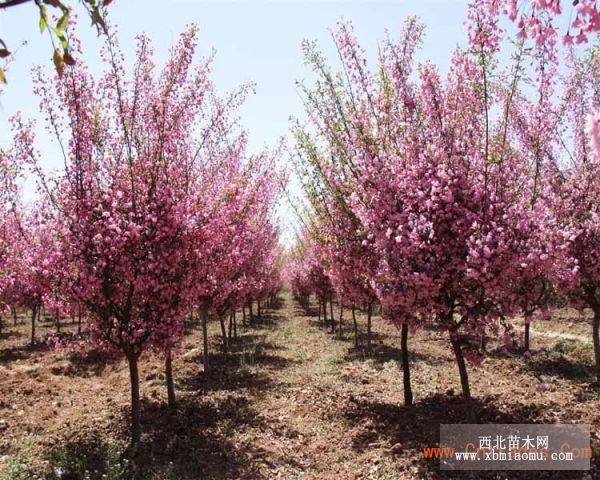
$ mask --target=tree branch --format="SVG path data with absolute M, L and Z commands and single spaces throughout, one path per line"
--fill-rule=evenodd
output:
M 5 0 L 7 1 L 0 2 L 0 10 L 12 7 L 31 2 L 33 0 Z

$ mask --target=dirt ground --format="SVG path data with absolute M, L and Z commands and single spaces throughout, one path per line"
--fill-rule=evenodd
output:
M 140 478 L 152 480 L 183 479 L 320 479 L 567 478 L 600 479 L 600 388 L 593 386 L 591 320 L 568 310 L 560 311 L 551 322 L 534 324 L 532 335 L 532 358 L 493 351 L 478 369 L 468 368 L 480 423 L 590 423 L 595 454 L 590 472 L 498 472 L 448 474 L 439 470 L 437 461 L 423 458 L 422 449 L 438 445 L 440 423 L 465 423 L 457 372 L 447 338 L 424 329 L 409 338 L 415 406 L 404 408 L 398 330 L 375 317 L 373 355 L 367 359 L 362 348 L 354 348 L 348 311 L 343 338 L 324 330 L 313 311 L 309 316 L 286 294 L 275 308 L 266 310 L 262 318 L 241 331 L 228 354 L 221 353 L 218 324 L 211 324 L 211 370 L 203 372 L 200 330 L 192 327 L 174 364 L 178 402 L 176 413 L 167 408 L 161 359 L 149 353 L 140 364 L 142 403 L 142 446 L 137 463 Z M 0 480 L 51 479 L 119 479 L 130 467 L 121 455 L 127 445 L 129 394 L 127 366 L 123 361 L 110 361 L 97 351 L 80 354 L 54 351 L 43 345 L 28 348 L 29 325 L 6 328 L 0 339 Z M 54 330 L 49 323 L 37 329 L 40 338 Z M 359 314 L 361 328 L 366 320 Z

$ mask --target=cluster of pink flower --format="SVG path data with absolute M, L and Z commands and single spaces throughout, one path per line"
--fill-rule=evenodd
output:
M 133 444 L 140 441 L 138 359 L 149 347 L 164 354 L 171 388 L 171 356 L 183 337 L 185 314 L 194 308 L 218 314 L 273 295 L 280 289 L 279 264 L 280 251 L 271 213 L 285 177 L 277 172 L 275 151 L 250 157 L 246 152 L 246 134 L 238 124 L 236 111 L 252 88 L 246 85 L 222 100 L 209 80 L 210 58 L 194 66 L 197 31 L 193 28 L 181 35 L 162 71 L 157 74 L 150 42 L 144 35 L 137 39 L 137 60 L 131 78 L 127 74 L 114 33 L 109 36 L 102 54 L 108 68 L 103 76 L 95 79 L 81 62 L 65 70 L 61 78 L 50 79 L 39 70 L 36 74 L 36 89 L 51 132 L 55 132 L 64 160 L 64 169 L 49 177 L 41 166 L 45 153 L 35 150 L 34 125 L 14 116 L 15 142 L 10 150 L 2 153 L 2 179 L 9 188 L 3 190 L 0 227 L 0 303 L 33 310 L 35 316 L 42 304 L 58 317 L 83 311 L 91 343 L 110 353 L 127 357 L 132 381 Z M 33 208 L 24 210 L 19 202 L 18 176 L 29 169 L 39 183 L 39 200 Z
M 600 319 L 599 219 L 600 187 L 598 68 L 600 57 L 593 49 L 578 58 L 570 48 L 563 51 L 553 37 L 537 38 L 536 48 L 527 48 L 523 42 L 508 48 L 501 28 L 502 1 L 472 2 L 469 11 L 469 48 L 454 51 L 451 68 L 445 79 L 431 62 L 415 67 L 414 57 L 424 29 L 417 19 L 409 18 L 399 41 L 385 40 L 377 67 L 371 70 L 349 23 L 339 23 L 334 35 L 344 72 L 334 73 L 313 44 L 305 44 L 305 56 L 317 76 L 316 86 L 303 89 L 313 129 L 295 131 L 307 196 L 311 205 L 310 224 L 297 252 L 287 267 L 287 278 L 296 296 L 305 297 L 316 289 L 308 272 L 316 260 L 342 302 L 352 305 L 377 299 L 385 318 L 402 328 L 405 402 L 412 402 L 407 346 L 408 327 L 430 326 L 447 333 L 458 365 L 464 397 L 471 398 L 465 359 L 480 363 L 488 338 L 512 338 L 514 330 L 508 320 L 518 314 L 525 316 L 527 328 L 532 317 L 548 318 L 554 291 L 576 304 L 593 309 L 597 375 L 600 382 L 600 347 L 597 342 Z M 580 2 L 578 24 L 586 21 L 586 28 L 597 30 L 598 14 L 594 2 Z M 533 2 L 535 13 L 546 9 L 557 15 L 558 2 Z M 569 73 L 566 81 L 557 74 L 563 60 Z M 514 48 L 509 66 L 498 57 L 509 57 L 503 49 Z
M 519 37 L 524 39 L 532 37 L 539 46 L 555 38 L 559 35 L 559 28 L 555 23 L 560 23 L 561 17 L 566 14 L 569 23 L 563 36 L 563 42 L 567 45 L 587 43 L 590 34 L 600 31 L 600 12 L 596 0 L 532 0 L 521 2 L 514 0 L 485 0 L 476 2 L 486 6 L 491 12 L 500 9 L 513 21 L 517 21 L 519 31 Z

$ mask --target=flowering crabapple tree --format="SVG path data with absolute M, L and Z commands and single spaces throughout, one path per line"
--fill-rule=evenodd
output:
M 311 232 L 305 226 L 299 234 L 294 247 L 288 256 L 286 269 L 287 281 L 294 296 L 306 310 L 309 306 L 311 293 L 315 295 L 319 308 L 319 318 L 323 314 L 324 325 L 327 326 L 327 303 L 333 300 L 334 291 L 330 279 L 324 272 L 323 260 L 318 252 L 318 245 Z
M 307 267 L 306 256 L 303 251 L 306 244 L 300 242 L 296 242 L 292 249 L 286 255 L 283 274 L 285 283 L 290 290 L 294 298 L 301 306 L 307 312 L 310 305 L 310 296 L 312 292 L 312 288 L 309 282 Z
M 191 294 L 191 270 L 195 231 L 193 210 L 200 195 L 198 177 L 205 168 L 201 161 L 207 159 L 206 148 L 217 148 L 211 140 L 226 124 L 223 120 L 235 106 L 218 104 L 209 79 L 210 59 L 195 65 L 196 29 L 192 28 L 181 35 L 162 71 L 156 72 L 151 45 L 145 36 L 138 37 L 133 76 L 127 76 L 123 57 L 118 48 L 115 34 L 108 35 L 102 55 L 107 67 L 106 73 L 96 80 L 79 61 L 51 84 L 39 71 L 36 90 L 64 155 L 64 169 L 52 180 L 44 177 L 31 133 L 20 136 L 26 159 L 37 173 L 48 201 L 53 207 L 53 222 L 65 262 L 60 275 L 72 301 L 82 305 L 88 313 L 90 338 L 98 347 L 128 359 L 131 387 L 131 441 L 134 448 L 139 445 L 141 434 L 138 359 L 150 347 L 165 351 L 167 363 L 182 334 L 184 311 Z
M 18 189 L 16 183 L 18 169 L 12 160 L 11 151 L 0 150 L 0 332 L 3 326 L 2 318 L 9 305 L 14 306 L 17 282 L 15 263 L 17 241 L 20 236 L 18 219 L 20 210 L 17 200 L 18 196 Z
M 320 174 L 319 168 L 324 163 L 320 156 L 328 154 L 319 149 L 315 141 L 310 134 L 296 123 L 294 130 L 298 160 L 295 162 L 297 174 L 302 181 L 302 185 L 311 209 L 311 226 L 310 230 L 318 252 L 323 261 L 323 266 L 341 305 L 339 330 L 341 335 L 343 305 L 351 305 L 354 328 L 355 347 L 358 347 L 358 330 L 355 310 L 357 306 L 367 305 L 367 353 L 370 353 L 372 308 L 377 299 L 370 282 L 371 275 L 375 269 L 376 257 L 361 234 L 362 225 L 346 201 L 351 192 L 346 191 L 342 182 L 338 181 L 330 183 L 328 178 Z
M 270 217 L 278 194 L 280 176 L 274 168 L 275 156 L 267 152 L 248 158 L 246 154 L 247 139 L 245 133 L 238 133 L 235 120 L 225 129 L 230 135 L 223 135 L 224 125 L 215 130 L 217 134 L 208 142 L 211 146 L 202 172 L 197 177 L 197 195 L 195 199 L 193 223 L 193 303 L 199 307 L 202 323 L 204 351 L 204 370 L 208 370 L 208 344 L 207 327 L 208 315 L 210 310 L 218 316 L 222 327 L 224 348 L 228 347 L 223 317 L 226 312 L 251 298 L 259 295 L 268 273 L 265 266 L 271 259 L 270 254 L 275 247 L 275 234 Z M 245 97 L 249 87 L 247 86 L 232 95 L 227 104 L 238 104 Z M 228 121 L 226 116 L 221 121 Z M 219 151 L 213 152 L 217 146 Z
M 49 265 L 53 256 L 52 239 L 44 235 L 39 235 L 40 229 L 36 221 L 38 212 L 29 212 L 22 206 L 20 182 L 23 175 L 23 165 L 21 160 L 24 153 L 20 148 L 22 139 L 17 138 L 11 148 L 6 152 L 2 152 L 2 187 L 0 195 L 2 218 L 0 225 L 0 308 L 5 311 L 9 304 L 16 318 L 16 308 L 31 308 L 31 336 L 30 345 L 34 347 L 35 339 L 36 318 L 39 318 L 45 295 L 49 293 L 51 284 L 45 275 L 49 273 L 44 266 Z
M 564 95 L 565 138 L 570 138 L 572 150 L 568 161 L 559 166 L 553 181 L 548 201 L 552 206 L 556 222 L 549 234 L 553 234 L 560 255 L 556 270 L 556 284 L 559 289 L 576 308 L 591 308 L 593 315 L 593 338 L 596 379 L 600 383 L 600 186 L 600 84 L 596 73 L 600 65 L 600 52 L 595 47 L 582 59 L 571 58 L 571 68 Z
M 469 7 L 469 48 L 455 51 L 450 72 L 444 80 L 433 65 L 425 64 L 415 73 L 413 57 L 421 37 L 422 27 L 416 19 L 409 19 L 399 42 L 385 41 L 376 73 L 369 72 L 365 57 L 349 24 L 341 24 L 334 34 L 343 65 L 342 74 L 333 74 L 311 44 L 307 45 L 307 59 L 319 77 L 314 89 L 305 91 L 309 115 L 326 152 L 313 168 L 349 203 L 365 232 L 363 241 L 377 254 L 376 269 L 369 279 L 388 319 L 401 326 L 404 353 L 409 325 L 427 323 L 448 334 L 457 363 L 464 397 L 469 401 L 470 393 L 465 357 L 476 364 L 481 358 L 480 339 L 487 335 L 498 336 L 506 319 L 517 312 L 517 307 L 535 304 L 528 283 L 545 279 L 551 262 L 547 244 L 540 240 L 549 213 L 535 199 L 545 178 L 545 160 L 551 153 L 540 149 L 550 137 L 551 122 L 538 121 L 551 110 L 547 105 L 554 84 L 549 79 L 555 73 L 553 51 L 543 51 L 533 62 L 538 69 L 536 101 L 527 101 L 527 90 L 522 84 L 522 50 L 517 52 L 515 63 L 501 69 L 497 60 L 501 47 L 498 8 L 490 11 L 487 4 L 476 2 Z M 403 355 L 406 404 L 412 401 L 407 355 Z
M 525 262 L 527 273 L 522 278 L 529 278 L 520 286 L 530 295 L 521 294 L 526 321 L 525 349 L 529 347 L 529 324 L 526 313 L 540 307 L 547 312 L 548 295 L 553 290 L 547 286 L 550 276 L 556 287 L 578 306 L 590 306 L 594 311 L 594 286 L 593 275 L 580 277 L 579 261 L 587 265 L 597 254 L 593 248 L 583 247 L 588 233 L 593 232 L 593 212 L 585 205 L 586 200 L 594 204 L 594 198 L 586 198 L 587 193 L 596 191 L 589 175 L 593 176 L 596 162 L 594 154 L 598 130 L 594 128 L 598 107 L 598 100 L 591 92 L 598 91 L 596 71 L 599 65 L 597 47 L 593 47 L 579 59 L 573 45 L 587 43 L 589 35 L 600 31 L 600 14 L 596 1 L 573 1 L 571 16 L 572 22 L 567 33 L 563 38 L 563 43 L 570 47 L 563 57 L 557 48 L 558 32 L 556 26 L 567 1 L 530 2 L 532 11 L 528 19 L 517 11 L 516 2 L 510 1 L 508 11 L 511 19 L 519 18 L 519 38 L 535 38 L 534 56 L 538 101 L 528 105 L 521 99 L 516 100 L 520 110 L 516 117 L 517 132 L 526 148 L 534 157 L 536 179 L 532 191 L 532 203 L 538 198 L 552 213 L 549 219 L 545 213 L 538 224 L 545 232 L 531 238 L 551 239 L 550 246 L 538 250 L 537 263 L 530 256 Z M 480 3 L 493 17 L 497 12 L 497 2 L 492 0 Z M 559 80 L 557 69 L 562 59 L 568 73 L 566 81 Z M 578 259 L 576 240 L 582 240 L 578 247 L 586 249 L 587 260 Z M 594 330 L 596 368 L 598 372 L 597 326 Z M 553 102 L 553 93 L 560 90 L 565 92 L 560 102 Z M 566 163 L 563 158 L 565 149 L 569 150 Z M 569 138 L 572 144 L 567 146 L 563 138 Z M 585 118 L 588 122 L 586 134 Z
M 389 233 L 388 222 L 400 219 L 395 209 L 401 208 L 400 198 L 395 198 L 393 194 L 398 191 L 398 182 L 402 180 L 402 170 L 392 164 L 397 158 L 396 149 L 406 130 L 400 132 L 397 126 L 410 124 L 402 121 L 404 114 L 400 107 L 413 101 L 410 86 L 406 85 L 411 59 L 420 37 L 421 28 L 413 18 L 407 24 L 405 31 L 397 46 L 389 39 L 380 58 L 381 71 L 393 69 L 396 76 L 382 79 L 380 84 L 366 68 L 366 61 L 349 24 L 341 23 L 333 34 L 342 59 L 343 73 L 333 73 L 313 44 L 305 43 L 305 58 L 319 77 L 313 89 L 304 88 L 308 112 L 323 152 L 305 156 L 312 163 L 312 171 L 320 175 L 322 182 L 333 193 L 334 201 L 341 197 L 359 223 L 358 228 L 346 228 L 346 234 L 351 236 L 343 242 L 360 242 L 353 251 L 369 252 L 368 260 L 356 274 L 368 276 L 368 288 L 361 293 L 369 295 L 374 292 L 384 308 L 384 317 L 401 327 L 402 334 L 405 404 L 412 404 L 407 344 L 408 325 L 415 315 L 414 304 L 418 278 L 405 281 L 408 270 L 405 259 L 410 257 L 393 253 L 389 248 L 396 249 L 398 244 Z M 392 79 L 396 81 L 403 96 L 396 102 L 383 96 L 389 97 L 394 86 Z M 390 111 L 393 107 L 401 111 Z
M 327 327 L 328 319 L 327 307 L 329 302 L 331 315 L 333 318 L 333 309 L 332 305 L 334 293 L 330 278 L 326 274 L 324 268 L 323 259 L 320 254 L 319 249 L 319 245 L 310 237 L 309 248 L 311 252 L 308 258 L 308 271 L 309 281 L 319 304 L 319 310 L 323 314 L 323 325 Z M 333 325 L 334 320 L 332 317 L 329 322 Z

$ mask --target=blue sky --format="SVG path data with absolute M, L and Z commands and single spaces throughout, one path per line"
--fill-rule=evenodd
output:
M 354 23 L 359 40 L 371 59 L 375 58 L 378 43 L 384 36 L 387 28 L 394 37 L 407 15 L 419 15 L 428 28 L 420 58 L 431 60 L 443 70 L 447 68 L 452 48 L 465 40 L 463 23 L 466 15 L 467 0 L 327 0 L 323 1 L 265 0 L 173 0 L 167 1 L 141 0 L 114 0 L 109 13 L 111 22 L 119 26 L 121 44 L 129 61 L 133 61 L 133 39 L 139 32 L 146 32 L 154 42 L 158 63 L 162 62 L 178 34 L 190 23 L 198 24 L 201 54 L 216 48 L 213 79 L 223 93 L 249 80 L 256 83 L 256 94 L 249 99 L 241 110 L 242 123 L 249 130 L 251 151 L 257 151 L 265 145 L 273 145 L 288 132 L 290 114 L 303 118 L 302 104 L 294 82 L 310 76 L 302 61 L 300 46 L 302 39 L 316 39 L 326 57 L 335 62 L 338 57 L 332 42 L 330 30 L 341 17 Z M 33 95 L 30 74 L 32 66 L 43 63 L 51 74 L 51 52 L 47 38 L 41 37 L 37 25 L 37 12 L 33 3 L 0 12 L 0 35 L 16 53 L 16 58 L 8 73 L 9 83 L 0 99 L 0 144 L 5 145 L 11 140 L 6 119 L 18 110 L 27 118 L 38 118 L 38 99 Z M 101 67 L 98 57 L 99 42 L 85 15 L 81 14 L 77 33 L 83 41 L 85 59 L 91 69 L 99 71 Z M 39 143 L 48 166 L 59 165 L 57 146 L 40 129 Z
M 207 52 L 214 47 L 217 51 L 213 78 L 221 90 L 225 92 L 248 80 L 256 82 L 258 92 L 248 100 L 241 113 L 244 125 L 250 130 L 251 148 L 255 150 L 266 144 L 272 144 L 287 131 L 289 115 L 302 116 L 302 107 L 294 82 L 307 76 L 308 72 L 302 63 L 300 44 L 303 39 L 316 39 L 333 63 L 337 56 L 330 37 L 330 28 L 342 17 L 353 21 L 362 44 L 371 56 L 375 55 L 378 41 L 384 37 L 386 28 L 393 34 L 398 32 L 406 15 L 417 14 L 429 28 L 421 57 L 431 59 L 443 68 L 447 66 L 452 45 L 464 41 L 463 26 L 467 0 L 376 0 L 370 1 L 336 0 L 314 1 L 270 0 L 237 1 L 219 0 L 171 0 L 166 2 L 149 0 L 114 0 L 110 10 L 110 20 L 119 26 L 121 44 L 131 60 L 134 35 L 144 31 L 153 39 L 159 61 L 165 59 L 168 48 L 187 24 L 195 23 L 199 26 L 201 52 Z M 39 34 L 34 3 L 0 12 L 0 35 L 13 51 L 18 49 L 16 60 L 8 73 L 9 84 L 0 100 L 0 142 L 5 145 L 10 137 L 6 124 L 7 117 L 19 110 L 27 117 L 37 117 L 38 101 L 32 93 L 30 70 L 33 65 L 44 64 L 51 71 L 51 52 L 47 39 Z M 99 43 L 87 19 L 82 16 L 78 30 L 84 45 L 85 60 L 94 69 L 100 69 L 97 52 Z M 27 45 L 18 47 L 26 39 Z

